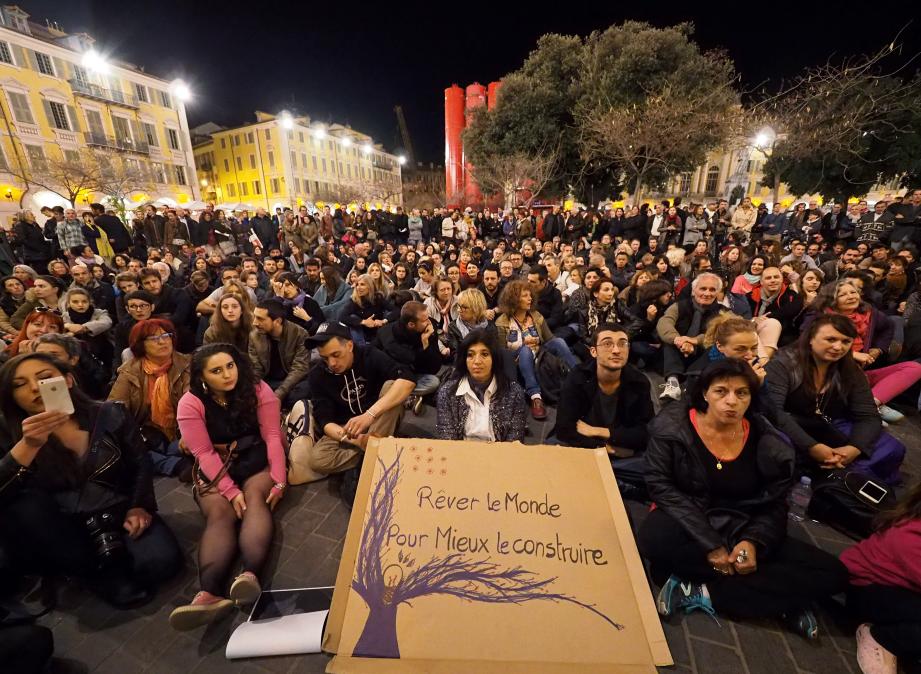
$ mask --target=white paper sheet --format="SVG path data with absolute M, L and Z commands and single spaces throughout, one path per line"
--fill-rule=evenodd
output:
M 321 652 L 321 642 L 327 610 L 245 622 L 234 631 L 226 645 L 225 658 L 231 659 L 300 654 L 312 654 Z

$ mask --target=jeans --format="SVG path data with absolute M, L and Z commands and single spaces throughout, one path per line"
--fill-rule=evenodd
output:
M 152 449 L 148 452 L 152 462 L 155 474 L 165 476 L 172 476 L 176 471 L 177 466 L 184 457 L 183 453 L 179 448 L 179 441 L 177 440 L 167 444 L 164 440 L 157 449 Z
M 308 380 L 305 378 L 293 386 L 286 394 L 282 401 L 282 409 L 286 410 L 290 410 L 297 401 L 304 400 L 309 397 L 310 393 Z M 266 382 L 274 392 L 283 382 L 283 381 L 265 380 Z
M 416 386 L 413 391 L 413 395 L 424 396 L 434 393 L 439 387 L 441 382 L 438 375 L 424 374 L 417 377 Z
M 526 395 L 532 397 L 540 394 L 540 386 L 536 371 L 536 356 L 529 346 L 521 346 L 517 352 L 518 369 L 524 379 Z M 569 368 L 573 368 L 579 363 L 570 349 L 562 339 L 555 337 L 542 345 L 542 348 L 557 356 L 563 360 Z
M 364 329 L 361 327 L 351 327 L 350 330 L 352 341 L 357 345 L 364 345 L 368 343 L 365 337 Z

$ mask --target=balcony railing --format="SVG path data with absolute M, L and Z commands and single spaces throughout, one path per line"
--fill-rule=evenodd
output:
M 77 79 L 70 79 L 69 82 L 74 92 L 80 95 L 97 100 L 116 104 L 132 108 L 138 108 L 138 101 L 135 96 L 126 94 L 121 91 L 103 87 Z
M 88 132 L 84 134 L 87 145 L 143 154 L 149 154 L 149 144 L 145 141 L 136 141 L 129 139 L 122 139 L 94 132 Z

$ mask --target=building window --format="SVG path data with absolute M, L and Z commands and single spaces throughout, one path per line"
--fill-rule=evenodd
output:
M 301 153 L 301 165 L 303 169 L 307 169 L 307 157 L 306 153 Z
M 148 145 L 154 147 L 158 147 L 159 143 L 157 137 L 156 130 L 153 124 L 146 122 L 142 122 L 145 135 Z
M 254 154 L 249 154 L 249 158 L 251 169 L 255 169 L 256 167 L 256 159 Z
M 44 169 L 46 160 L 42 146 L 29 145 L 25 145 L 26 150 L 31 167 L 35 169 Z
M 148 92 L 147 87 L 139 83 L 135 83 L 134 85 L 137 99 L 141 102 L 145 103 L 149 103 L 149 96 Z
M 243 166 L 242 163 L 242 158 L 240 157 L 236 157 L 236 166 L 238 171 L 242 171 Z
M 64 150 L 63 154 L 66 162 L 72 164 L 76 164 L 80 163 L 80 156 L 78 152 L 74 150 Z
M 292 170 L 296 167 L 297 163 L 296 158 L 296 154 L 294 151 L 290 151 L 290 164 L 292 168 Z
M 241 142 L 240 134 L 235 134 L 233 137 L 233 142 L 234 146 L 239 146 Z
M 156 162 L 151 162 L 151 169 L 154 181 L 159 184 L 163 184 L 166 183 L 164 168 L 162 163 Z
M 241 197 L 246 196 L 248 196 L 248 187 L 247 183 L 241 181 L 240 186 L 240 193 Z
M 325 158 L 323 159 L 322 160 L 322 171 L 325 175 L 327 172 L 327 163 Z
M 4 42 L 0 42 L 0 62 L 6 63 L 11 65 L 15 65 L 14 64 L 11 52 L 8 43 Z
M 277 178 L 272 178 L 270 182 L 271 186 L 271 190 L 273 194 L 277 194 L 280 193 L 279 186 L 279 182 Z
M 318 181 L 314 181 L 314 194 L 318 194 L 319 192 L 319 183 Z
M 177 130 L 172 128 L 166 128 L 167 134 L 168 145 L 171 149 L 175 150 L 179 150 L 180 148 L 179 136 Z
M 267 141 L 271 141 L 271 133 L 270 129 L 266 128 L 264 131 L 265 140 Z
M 48 104 L 51 115 L 50 116 L 53 127 L 62 130 L 70 131 L 70 127 L 64 105 L 54 101 L 49 101 Z
M 159 94 L 161 105 L 168 108 L 173 108 L 172 103 L 170 95 L 167 91 L 160 90 Z
M 253 132 L 248 132 L 246 138 L 247 136 L 247 142 L 251 144 L 254 143 L 254 136 Z
M 267 155 L 268 161 L 270 167 L 274 168 L 275 164 L 274 159 L 274 154 L 272 151 L 268 151 Z
M 299 132 L 298 134 L 299 140 L 300 143 L 304 143 L 304 136 L 303 132 Z
M 327 144 L 328 144 L 328 150 L 331 151 L 333 150 L 333 141 L 331 140 L 329 140 Z
M 10 91 L 8 94 L 14 118 L 17 122 L 29 124 L 34 124 L 34 119 L 32 115 L 27 96 L 24 94 Z
M 225 190 L 228 195 L 232 197 L 236 197 L 236 191 L 235 184 L 231 183 L 226 186 Z
M 262 193 L 262 189 L 261 182 L 257 180 L 253 182 L 253 191 L 254 195 L 261 195 Z
M 186 185 L 185 167 L 177 164 L 174 168 L 175 170 L 176 184 L 181 185 Z
M 224 168 L 225 172 L 229 172 L 230 170 L 229 162 L 228 159 L 225 158 L 223 162 L 224 164 Z
M 710 196 L 716 195 L 718 187 L 720 168 L 714 165 L 708 169 L 707 174 L 705 189 L 706 194 Z
M 295 193 L 297 194 L 301 193 L 301 187 L 300 178 L 296 177 L 294 179 L 295 189 Z
M 226 138 L 221 138 L 220 143 L 221 141 L 221 149 L 226 149 Z
M 316 156 L 312 156 L 312 164 L 314 171 L 318 171 L 318 163 L 317 158 Z
M 38 69 L 39 72 L 46 75 L 55 76 L 52 60 L 48 55 L 40 52 L 34 52 Z
M 684 173 L 680 176 L 679 193 L 685 195 L 689 194 L 690 191 L 691 177 L 690 173 Z

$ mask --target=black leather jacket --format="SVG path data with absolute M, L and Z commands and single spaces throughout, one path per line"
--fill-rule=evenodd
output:
M 125 509 L 140 507 L 152 513 L 158 509 L 152 479 L 152 466 L 136 422 L 123 403 L 108 400 L 99 407 L 86 458 L 86 472 L 89 476 L 84 483 L 76 488 L 80 492 L 76 510 L 81 513 L 96 512 L 114 502 L 122 503 Z M 47 489 L 47 485 L 40 484 L 32 467 L 22 467 L 6 450 L 0 460 L 0 504 L 12 500 L 22 488 Z
M 692 449 L 695 432 L 689 419 L 687 403 L 682 402 L 667 405 L 649 425 L 649 441 L 646 453 L 646 481 L 649 493 L 655 504 L 682 525 L 703 550 L 710 551 L 728 544 L 714 527 L 708 515 L 711 505 L 710 489 L 705 468 L 698 453 Z M 782 542 L 786 536 L 787 518 L 786 494 L 792 484 L 795 465 L 795 450 L 763 416 L 754 413 L 751 419 L 751 432 L 757 439 L 757 465 L 761 480 L 761 493 L 756 497 L 733 505 L 748 516 L 740 537 L 757 545 L 759 553 L 769 552 Z

